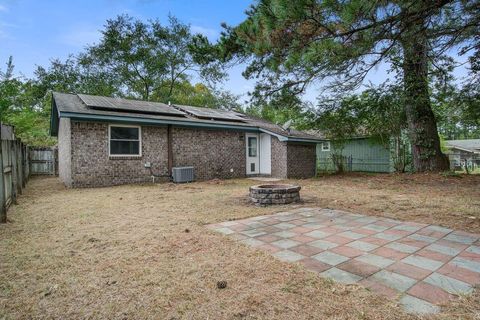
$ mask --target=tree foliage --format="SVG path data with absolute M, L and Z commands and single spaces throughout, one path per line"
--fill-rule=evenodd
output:
M 49 119 L 49 108 L 44 108 L 44 96 L 39 96 L 39 91 L 35 84 L 32 80 L 27 80 L 14 76 L 14 68 L 13 59 L 11 56 L 4 71 L 0 73 L 0 118 L 2 123 L 13 125 L 17 136 L 21 138 L 25 143 L 36 145 L 48 145 L 52 144 L 54 140 L 49 135 L 48 129 Z
M 445 169 L 448 164 L 440 149 L 435 117 L 430 102 L 428 79 L 429 64 L 435 66 L 448 50 L 461 46 L 461 54 L 477 49 L 480 21 L 478 0 L 464 1 L 419 1 L 397 0 L 376 2 L 357 0 L 342 1 L 316 0 L 287 1 L 283 0 L 260 0 L 247 13 L 247 19 L 236 27 L 228 27 L 220 43 L 224 59 L 242 59 L 250 63 L 244 73 L 246 77 L 258 79 L 257 91 L 269 95 L 285 88 L 301 94 L 309 84 L 320 81 L 327 82 L 331 90 L 338 92 L 357 87 L 369 72 L 381 63 L 390 63 L 401 70 L 401 84 L 406 92 L 404 106 L 416 169 L 420 171 Z
M 311 104 L 304 102 L 297 96 L 288 90 L 284 89 L 275 93 L 268 97 L 254 93 L 253 94 L 250 103 L 246 109 L 247 113 L 260 118 L 265 119 L 280 125 L 290 122 L 291 126 L 299 130 L 308 129 L 312 129 L 313 127 L 314 116 L 313 107 Z
M 194 43 L 201 36 L 192 34 L 190 30 L 190 26 L 182 23 L 173 16 L 169 16 L 169 24 L 165 27 L 157 20 L 146 23 L 126 15 L 121 15 L 114 19 L 108 20 L 102 33 L 103 36 L 99 44 L 89 47 L 86 54 L 80 60 L 89 64 L 96 64 L 106 72 L 115 75 L 125 91 L 125 94 L 145 100 L 168 100 L 173 94 L 176 85 L 189 79 L 193 72 L 207 82 L 216 82 L 222 79 L 225 75 L 219 62 L 200 60 L 194 49 Z
M 383 62 L 389 62 L 402 69 L 403 43 L 412 42 L 409 27 L 416 27 L 415 23 L 425 21 L 422 30 L 413 30 L 417 36 L 425 30 L 428 43 L 428 59 L 434 62 L 443 56 L 448 49 L 465 43 L 460 53 L 466 53 L 479 47 L 478 35 L 480 18 L 478 12 L 480 5 L 478 1 L 384 1 L 376 2 L 357 0 L 342 1 L 306 0 L 293 1 L 281 0 L 260 0 L 247 11 L 247 19 L 236 27 L 225 26 L 225 31 L 219 43 L 224 59 L 238 58 L 250 63 L 244 74 L 249 78 L 258 78 L 260 82 L 259 87 L 266 95 L 289 86 L 293 92 L 302 93 L 308 84 L 321 80 L 328 80 L 333 88 L 337 88 L 342 91 L 357 86 L 362 83 L 367 73 Z
M 49 91 L 55 91 L 71 93 L 87 93 L 95 95 L 100 95 L 109 96 L 118 94 L 121 84 L 116 76 L 112 73 L 100 68 L 96 65 L 88 61 L 89 58 L 83 53 L 79 58 L 70 55 L 64 62 L 58 59 L 52 59 L 48 67 L 38 66 L 34 74 L 34 79 L 38 90 L 44 94 Z
M 172 93 L 168 101 L 175 104 L 189 105 L 202 107 L 226 109 L 231 110 L 236 110 L 240 109 L 240 105 L 238 102 L 239 97 L 227 91 L 217 90 L 210 88 L 206 84 L 198 83 L 193 85 L 188 81 L 176 82 L 173 88 Z M 169 88 L 164 88 L 164 90 L 169 90 Z
M 49 122 L 51 106 L 51 91 L 143 99 L 145 100 L 177 103 L 215 108 L 235 109 L 239 108 L 238 97 L 216 86 L 226 77 L 221 63 L 212 58 L 213 54 L 208 45 L 200 49 L 200 44 L 209 44 L 204 36 L 192 33 L 189 26 L 170 16 L 166 26 L 157 21 L 144 22 L 125 15 L 107 21 L 99 43 L 88 47 L 85 51 L 75 56 L 71 55 L 66 60 L 52 59 L 49 66 L 38 66 L 32 79 L 14 76 L 13 58 L 10 59 L 4 71 L 0 73 L 0 109 L 2 122 L 14 125 L 17 133 L 26 143 L 37 145 L 52 145 L 56 141 L 49 136 Z M 191 84 L 194 77 L 204 83 Z

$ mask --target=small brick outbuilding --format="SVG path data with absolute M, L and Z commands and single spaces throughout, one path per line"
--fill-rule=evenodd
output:
M 152 173 L 167 178 L 172 175 L 172 167 L 193 166 L 196 180 L 206 180 L 216 178 L 238 178 L 250 176 L 270 176 L 280 178 L 307 178 L 315 176 L 316 156 L 316 144 L 322 140 L 312 135 L 292 129 L 285 130 L 280 126 L 239 112 L 133 100 L 77 94 L 53 93 L 51 121 L 51 134 L 58 137 L 59 175 L 63 182 L 69 187 L 95 187 L 152 181 Z

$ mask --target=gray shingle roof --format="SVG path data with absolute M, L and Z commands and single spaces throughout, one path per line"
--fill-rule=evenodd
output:
M 470 152 L 474 152 L 479 153 L 480 151 L 480 139 L 466 139 L 464 140 L 449 140 L 445 141 L 447 147 L 450 148 L 457 148 L 465 150 L 469 150 Z
M 54 92 L 53 99 L 58 112 L 57 116 L 71 117 L 72 114 L 88 116 L 119 117 L 146 119 L 153 121 L 164 121 L 175 123 L 181 121 L 205 126 L 228 125 L 252 130 L 257 129 L 285 137 L 289 139 L 312 140 L 322 140 L 322 137 L 317 136 L 293 129 L 285 130 L 279 125 L 238 112 L 188 106 L 178 105 L 167 105 L 162 103 L 139 101 L 140 100 L 122 99 L 85 95 L 69 94 Z M 52 121 L 52 125 L 55 125 L 55 121 Z
M 284 130 L 281 126 L 268 121 L 250 116 L 245 116 L 246 121 L 251 124 L 262 129 L 273 133 L 279 135 L 287 137 L 304 139 L 323 140 L 322 136 L 315 135 L 301 131 L 292 128 L 289 130 Z

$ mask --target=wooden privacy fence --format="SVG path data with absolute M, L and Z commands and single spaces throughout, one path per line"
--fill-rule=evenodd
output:
M 10 205 L 17 203 L 17 195 L 22 193 L 30 176 L 34 174 L 45 174 L 56 175 L 58 168 L 58 153 L 56 148 L 44 147 L 29 147 L 16 138 L 13 127 L 6 125 L 0 123 L 1 133 L 0 164 L 0 223 L 5 223 L 7 220 L 7 211 Z
M 22 143 L 20 139 L 16 139 L 13 131 L 13 127 L 7 126 L 2 124 L 1 126 L 0 171 L 0 223 L 6 223 L 6 213 L 8 208 L 12 203 L 16 204 L 17 200 L 17 194 L 21 194 L 25 186 L 30 174 L 29 157 L 29 151 L 27 146 Z
M 47 148 L 38 147 L 34 148 L 30 148 L 30 174 L 36 174 L 43 175 L 41 174 L 53 175 L 57 173 L 58 169 L 58 165 L 57 148 Z

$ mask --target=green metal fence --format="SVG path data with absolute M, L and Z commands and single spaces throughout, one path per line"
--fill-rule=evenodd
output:
M 317 145 L 317 172 L 328 171 L 337 171 L 333 161 L 333 155 L 341 152 L 343 159 L 343 166 L 345 171 L 381 172 L 393 172 L 393 165 L 391 158 L 390 150 L 376 140 L 368 138 L 349 139 L 342 147 L 341 150 L 335 150 L 335 145 L 328 143 L 325 146 L 321 144 Z
M 392 172 L 391 163 L 389 162 L 385 162 L 384 159 L 362 159 L 354 158 L 350 155 L 351 156 L 345 156 L 343 163 L 343 167 L 345 171 L 358 172 L 383 172 L 385 173 Z M 328 159 L 321 159 L 317 160 L 317 172 L 332 172 L 336 171 L 336 167 L 332 159 L 330 158 Z

